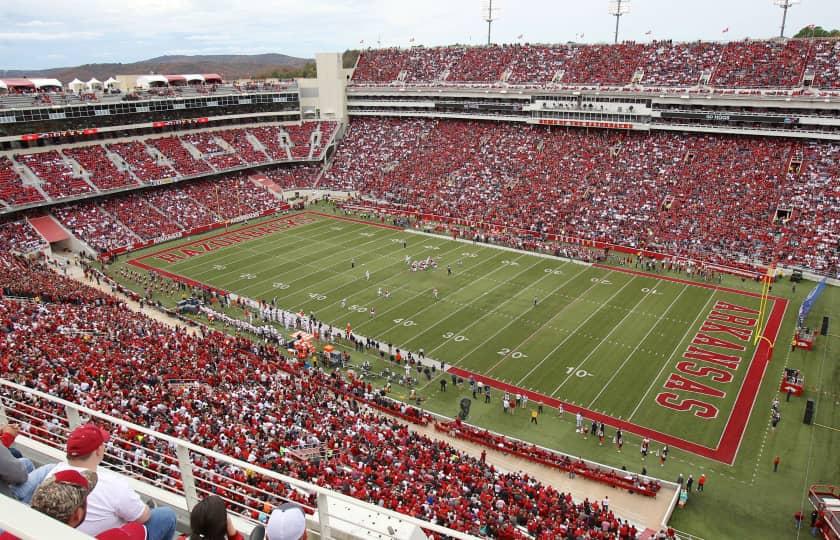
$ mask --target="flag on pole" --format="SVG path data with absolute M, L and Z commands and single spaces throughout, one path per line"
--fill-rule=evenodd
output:
M 652 30 L 647 30 L 649 31 L 645 32 L 645 35 L 650 35 L 652 34 Z
M 729 31 L 729 27 L 728 26 L 726 27 L 722 30 L 722 33 L 727 33 Z
M 364 39 L 361 39 L 363 40 L 359 40 L 361 41 L 358 43 L 363 44 L 364 44 Z
M 412 36 L 409 40 L 410 43 L 413 43 L 415 40 L 414 36 L 413 38 Z
M 525 34 L 521 34 L 517 36 L 517 39 L 522 39 L 524 35 Z

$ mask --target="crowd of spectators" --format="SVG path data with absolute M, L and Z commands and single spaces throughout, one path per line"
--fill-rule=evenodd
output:
M 832 276 L 838 272 L 836 223 L 840 206 L 835 186 L 837 145 L 811 142 L 799 177 L 784 173 L 801 143 L 775 139 L 658 133 L 640 135 L 615 131 L 552 130 L 536 126 L 473 121 L 410 120 L 354 118 L 331 167 L 320 180 L 319 187 L 358 191 L 368 197 L 446 219 L 465 220 L 487 228 L 517 228 L 526 236 L 565 235 L 647 249 L 719 263 L 772 263 L 776 256 Z M 785 224 L 774 219 L 779 208 L 792 205 L 797 209 Z M 811 250 L 816 244 L 828 249 Z
M 102 201 L 101 205 L 103 209 L 111 214 L 132 231 L 144 240 L 151 240 L 183 230 L 173 221 L 174 215 L 165 215 L 150 204 L 144 194 L 131 193 L 123 196 Z
M 182 135 L 180 139 L 194 146 L 200 153 L 202 158 L 213 166 L 216 170 L 223 170 L 239 166 L 244 163 L 234 149 L 229 150 L 222 147 L 216 139 L 216 132 L 202 131 L 204 132 L 194 132 Z
M 121 170 L 112 162 L 105 149 L 100 144 L 63 149 L 63 154 L 73 159 L 90 174 L 88 180 L 101 190 L 106 190 L 129 186 L 136 183 L 128 172 Z
M 18 220 L 7 220 L 0 222 L 0 253 L 17 252 L 22 253 L 26 253 L 43 248 L 47 242 L 43 239 L 26 219 Z
M 16 281 L 9 286 L 18 295 L 42 298 L 51 303 L 31 303 L 8 298 L 0 299 L 0 326 L 11 338 L 0 341 L 0 373 L 3 377 L 254 464 L 324 486 L 365 501 L 466 532 L 494 538 L 557 538 L 587 534 L 592 538 L 635 538 L 629 525 L 597 502 L 574 503 L 570 496 L 521 473 L 504 472 L 445 443 L 411 431 L 404 424 L 374 411 L 371 406 L 380 399 L 371 386 L 348 375 L 311 368 L 289 361 L 276 349 L 209 330 L 201 337 L 155 322 L 88 288 L 56 275 L 45 281 L 47 270 L 16 261 Z M 287 497 L 314 507 L 314 496 L 205 457 L 197 457 L 198 488 L 215 491 L 256 518 L 262 507 Z M 129 471 L 176 491 L 181 478 L 168 442 L 125 430 L 107 444 L 107 453 L 137 466 Z M 60 445 L 58 426 L 51 421 L 56 407 L 35 400 L 24 418 L 9 410 L 9 420 L 21 423 L 23 435 Z M 321 460 L 297 460 L 287 450 L 305 446 L 324 448 Z M 61 297 L 38 290 L 41 285 L 62 291 Z
M 304 188 L 312 188 L 316 187 L 316 182 L 322 170 L 320 164 L 301 164 L 264 170 L 260 172 L 281 189 Z
M 247 130 L 243 129 L 229 129 L 216 132 L 216 135 L 226 142 L 229 145 L 234 148 L 243 161 L 250 164 L 257 164 L 265 162 L 269 159 L 263 151 L 256 150 L 254 146 L 249 139 L 249 134 Z
M 141 238 L 121 223 L 110 213 L 105 211 L 97 204 L 93 202 L 86 202 L 55 208 L 52 211 L 55 217 L 76 237 L 86 242 L 95 249 L 101 252 L 109 251 L 139 242 Z
M 180 139 L 176 136 L 169 136 L 167 137 L 149 139 L 147 142 L 156 148 L 171 164 L 178 173 L 182 176 L 191 176 L 211 172 L 210 166 L 205 162 L 196 158 L 185 148 Z
M 271 160 L 286 160 L 290 159 L 290 155 L 287 151 L 287 146 L 283 141 L 281 137 L 284 133 L 281 129 L 273 126 L 260 126 L 253 127 L 248 130 L 260 143 Z
M 0 156 L 0 199 L 11 206 L 16 205 L 22 205 L 43 200 L 43 196 L 35 188 L 23 184 L 11 161 L 6 156 Z
M 148 148 L 143 142 L 137 141 L 109 144 L 108 147 L 111 151 L 119 155 L 130 167 L 135 176 L 143 182 L 149 183 L 171 177 L 176 174 L 162 161 L 157 159 L 150 154 Z
M 650 43 L 627 42 L 611 45 L 562 44 L 558 45 L 517 44 L 468 47 L 459 45 L 443 47 L 399 49 L 392 48 L 363 51 L 351 80 L 363 84 L 428 83 L 438 82 L 498 84 L 503 82 L 519 85 L 555 83 L 625 86 L 633 83 L 637 68 L 644 74 L 637 84 L 658 87 L 697 87 L 704 73 L 711 75 L 710 85 L 725 88 L 789 88 L 801 86 L 807 64 L 815 73 L 814 87 L 830 89 L 840 87 L 840 39 L 792 39 L 783 41 L 744 40 L 727 43 L 655 41 Z
M 720 62 L 711 81 L 712 86 L 731 87 L 758 87 L 763 88 L 792 87 L 800 85 L 810 50 L 811 41 L 795 39 L 784 41 L 769 41 L 731 42 L 725 48 Z
M 138 183 L 152 184 L 178 176 L 190 176 L 227 170 L 245 165 L 256 165 L 272 161 L 300 160 L 319 155 L 338 127 L 337 121 L 307 122 L 285 126 L 264 126 L 228 129 L 210 132 L 199 132 L 118 143 L 84 145 L 45 152 L 16 154 L 13 159 L 21 166 L 27 167 L 40 181 L 41 188 L 52 198 L 59 199 L 104 190 L 129 187 Z M 13 206 L 41 201 L 43 197 L 36 188 L 26 185 L 10 159 L 0 155 L 0 202 Z M 312 137 L 316 131 L 320 136 Z
M 244 173 L 238 173 L 211 181 L 197 182 L 184 186 L 185 192 L 197 202 L 224 219 L 231 219 L 241 216 L 254 214 L 277 208 L 278 202 L 275 196 L 265 189 L 258 186 Z
M 129 246 L 144 240 L 151 240 L 175 233 L 191 230 L 227 219 L 264 212 L 277 207 L 278 201 L 270 192 L 255 184 L 246 175 L 234 175 L 220 179 L 200 180 L 178 185 L 162 187 L 140 193 L 127 193 L 102 201 L 89 201 L 53 209 L 54 216 L 75 235 L 85 241 L 95 249 L 103 252 Z
M 76 171 L 72 165 L 66 161 L 62 155 L 55 150 L 45 152 L 15 155 L 15 160 L 22 165 L 28 167 L 30 171 L 42 181 L 41 187 L 50 197 L 60 198 L 73 196 L 93 192 L 91 185 L 86 182 L 80 171 Z

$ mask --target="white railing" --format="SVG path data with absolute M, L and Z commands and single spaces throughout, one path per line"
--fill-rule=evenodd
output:
M 178 509 L 189 511 L 199 500 L 212 493 L 222 496 L 233 514 L 253 524 L 252 513 L 260 511 L 266 503 L 275 506 L 280 503 L 292 500 L 302 504 L 309 514 L 308 525 L 321 539 L 342 538 L 426 538 L 425 531 L 463 540 L 472 540 L 476 537 L 376 506 L 316 485 L 283 475 L 88 408 L 0 378 L 0 425 L 10 422 L 21 424 L 23 428 L 17 444 L 25 449 L 30 440 L 34 446 L 44 445 L 55 450 L 56 460 L 63 454 L 68 433 L 77 426 L 92 419 L 111 433 L 112 439 L 108 444 L 103 465 L 173 495 L 178 503 Z M 4 501 L 0 515 L 0 528 L 22 533 L 31 525 L 17 522 L 18 516 Z M 72 535 L 24 535 L 20 538 L 64 538 L 76 540 Z M 270 490 L 261 489 L 258 485 L 272 486 Z

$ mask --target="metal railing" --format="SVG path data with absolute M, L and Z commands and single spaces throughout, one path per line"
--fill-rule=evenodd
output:
M 170 492 L 181 498 L 181 508 L 188 511 L 208 494 L 218 494 L 227 502 L 229 511 L 255 524 L 266 505 L 274 506 L 287 501 L 298 502 L 310 514 L 308 524 L 322 539 L 339 538 L 423 538 L 429 533 L 465 540 L 472 540 L 476 537 L 374 505 L 313 484 L 280 474 L 173 437 L 0 378 L 0 425 L 11 422 L 21 424 L 22 430 L 17 444 L 25 448 L 28 439 L 47 446 L 63 453 L 68 433 L 77 426 L 92 420 L 112 434 L 102 465 L 150 485 Z M 21 530 L 10 526 L 18 514 L 3 511 L 0 515 L 0 529 Z

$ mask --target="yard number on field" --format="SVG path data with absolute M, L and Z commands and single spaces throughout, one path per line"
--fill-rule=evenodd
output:
M 557 275 L 562 275 L 563 271 L 559 269 L 545 268 L 544 272 L 548 274 Z
M 313 292 L 308 294 L 309 297 L 314 300 L 321 301 L 326 300 L 327 296 L 323 294 Z
M 249 273 L 244 273 L 239 276 L 241 277 L 239 278 L 248 280 L 255 279 L 257 276 L 255 274 Z
M 523 358 L 527 358 L 527 355 L 518 351 L 512 351 L 508 348 L 502 348 L 497 354 L 504 356 L 510 355 L 510 357 L 516 359 Z
M 589 280 L 593 283 L 606 285 L 610 285 L 611 283 L 610 281 L 602 278 L 601 278 L 594 277 Z
M 432 245 L 425 245 L 423 246 L 425 249 L 432 250 L 440 250 L 440 247 Z
M 374 234 L 369 232 L 361 232 L 360 235 L 366 237 L 370 237 L 374 236 Z
M 504 260 L 500 262 L 503 265 L 515 266 L 519 266 L 519 263 L 515 261 L 505 260 Z
M 593 376 L 593 374 L 583 369 L 579 369 L 575 366 L 568 366 L 566 372 L 570 377 L 573 373 L 576 377 L 581 378 L 589 376 Z
M 658 291 L 654 288 L 648 288 L 646 287 L 641 289 L 641 292 L 648 294 L 655 295 L 662 295 L 662 293 Z
M 273 284 L 272 282 L 272 287 L 276 289 L 287 289 L 291 286 L 289 284 L 282 282 L 274 282 Z
M 470 340 L 468 338 L 462 335 L 457 335 L 452 332 L 446 332 L 441 336 L 445 339 L 450 339 L 456 342 L 461 342 Z
M 476 253 L 468 252 L 462 252 L 462 256 L 470 258 L 476 258 L 478 255 Z
M 360 313 L 364 313 L 368 312 L 368 308 L 363 306 L 359 306 L 354 304 L 355 305 L 351 305 L 348 309 L 351 311 L 354 311 Z
M 400 325 L 407 327 L 415 326 L 417 324 L 413 321 L 400 318 L 392 320 L 395 324 Z
M 221 264 L 216 264 L 211 267 L 215 270 L 219 271 L 227 269 L 226 268 L 226 266 Z

